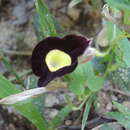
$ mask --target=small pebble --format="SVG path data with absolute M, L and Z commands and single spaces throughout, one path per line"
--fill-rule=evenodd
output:
M 65 122 L 65 126 L 66 125 L 68 126 L 72 124 L 72 121 L 70 120 L 66 120 Z
M 112 108 L 112 104 L 113 103 L 109 102 L 106 107 L 106 110 L 110 111 Z

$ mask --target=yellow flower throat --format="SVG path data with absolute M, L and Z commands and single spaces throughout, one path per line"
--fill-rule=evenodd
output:
M 45 61 L 49 70 L 52 72 L 54 72 L 64 67 L 66 67 L 71 65 L 71 57 L 66 53 L 60 50 L 56 49 L 49 51 L 45 58 Z

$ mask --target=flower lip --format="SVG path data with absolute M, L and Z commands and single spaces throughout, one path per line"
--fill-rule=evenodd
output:
M 38 43 L 36 47 L 34 48 L 31 59 L 32 69 L 35 75 L 39 76 L 40 78 L 38 84 L 40 87 L 43 86 L 47 85 L 47 83 L 57 77 L 62 76 L 75 70 L 76 67 L 78 62 L 77 60 L 79 56 L 81 56 L 89 45 L 90 45 L 91 41 L 92 40 L 83 37 L 83 36 L 72 35 L 68 35 L 62 38 L 56 37 L 49 37 L 45 39 Z M 46 60 L 49 59 L 46 57 L 49 52 L 53 52 L 53 50 L 60 50 L 58 51 L 63 52 L 67 55 L 65 56 L 61 56 L 63 58 L 62 62 L 59 60 L 56 62 L 60 65 L 56 68 L 54 67 L 56 69 L 52 69 L 52 67 L 49 68 L 49 63 L 46 61 L 52 61 L 50 60 Z M 61 63 L 63 62 L 64 58 L 65 57 L 66 57 L 66 63 Z M 51 57 L 50 59 L 52 58 L 54 61 L 54 58 Z M 71 57 L 69 58 L 67 58 L 67 57 Z M 70 60 L 70 58 L 71 59 L 71 63 Z M 56 59 L 57 60 L 58 56 Z
M 55 49 L 50 51 L 49 51 L 46 56 L 45 59 L 46 65 L 47 63 L 48 69 L 52 72 L 54 72 L 64 67 L 72 65 L 71 64 L 71 57 L 66 53 L 62 51 Z

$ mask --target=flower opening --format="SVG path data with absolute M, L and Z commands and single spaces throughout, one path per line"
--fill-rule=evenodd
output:
M 50 51 L 49 51 L 45 59 L 47 65 L 49 70 L 52 72 L 54 72 L 64 67 L 72 65 L 71 64 L 71 57 L 66 53 L 62 51 L 55 49 Z

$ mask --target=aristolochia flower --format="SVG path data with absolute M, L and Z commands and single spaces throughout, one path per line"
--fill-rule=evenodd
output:
M 47 88 L 43 87 L 49 84 L 47 83 L 57 77 L 62 76 L 75 70 L 76 67 L 78 63 L 82 63 L 86 62 L 90 60 L 97 55 L 102 56 L 95 48 L 91 48 L 90 43 L 91 45 L 92 39 L 88 39 L 84 37 L 80 36 L 73 35 L 69 35 L 62 38 L 54 37 L 49 37 L 43 40 L 35 47 L 33 51 L 31 60 L 32 64 L 32 69 L 35 75 L 36 75 L 41 78 L 39 78 L 38 86 L 42 88 L 36 88 L 28 90 L 22 92 L 17 94 L 11 95 L 0 100 L 0 104 L 14 104 L 18 102 L 26 100 L 30 98 L 35 97 L 44 93 L 50 92 L 52 90 L 51 87 Z
M 31 60 L 32 64 L 32 69 L 35 75 L 36 75 L 40 78 L 38 82 L 38 86 L 41 87 L 45 86 L 52 80 L 57 77 L 59 77 L 72 72 L 73 71 L 74 71 L 78 63 L 78 57 L 82 55 L 91 43 L 91 40 L 81 36 L 72 35 L 68 35 L 62 38 L 56 37 L 49 37 L 43 40 L 35 47 L 33 51 Z

